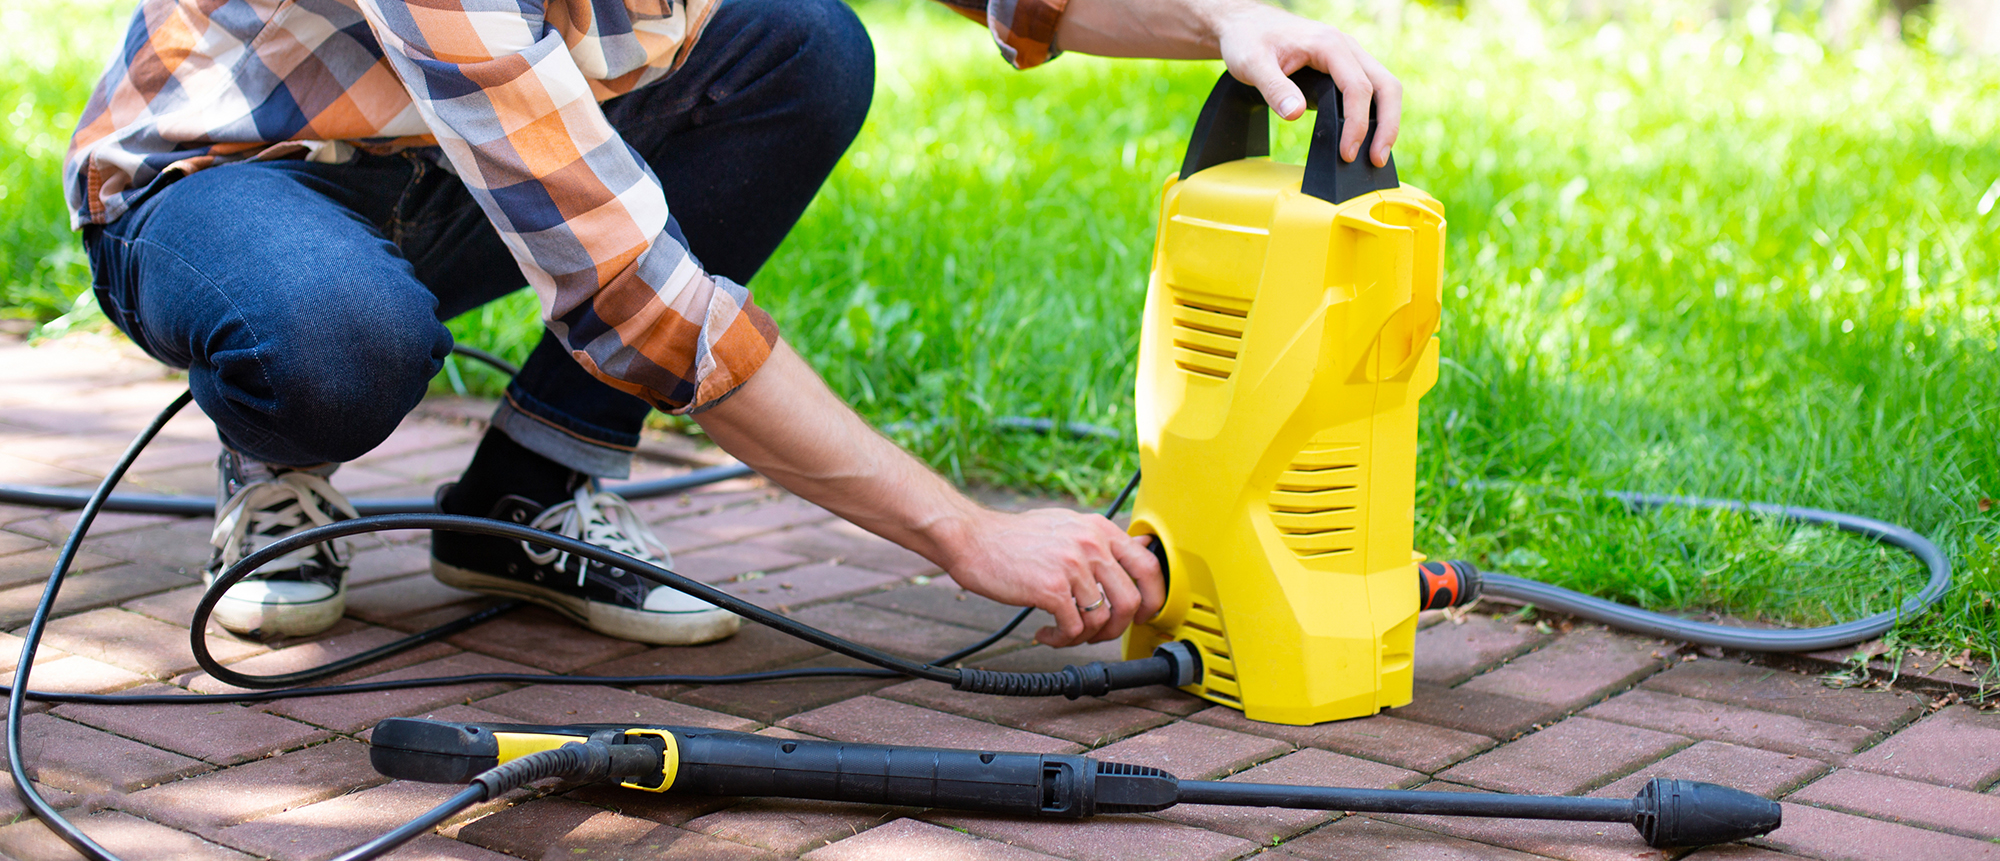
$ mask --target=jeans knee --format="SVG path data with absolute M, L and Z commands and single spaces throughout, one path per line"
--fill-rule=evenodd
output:
M 844 143 L 858 133 L 873 99 L 875 55 L 871 38 L 853 10 L 842 0 L 733 0 L 721 8 L 751 21 L 741 32 L 756 41 L 752 56 L 760 55 L 774 80 L 767 82 L 731 81 L 726 77 L 712 97 L 750 86 L 771 85 L 784 91 L 802 118 Z
M 832 125 L 857 133 L 872 101 L 875 61 L 872 40 L 853 9 L 844 0 L 802 0 L 798 14 L 808 22 L 813 34 L 801 50 L 800 62 L 815 83 L 813 89 L 815 105 Z
M 252 457 L 292 465 L 356 459 L 384 441 L 419 402 L 451 346 L 450 335 L 424 302 L 383 300 L 365 319 L 352 315 L 307 316 L 255 322 L 258 343 L 252 349 L 219 351 L 207 371 L 209 400 L 222 400 L 225 416 L 203 404 L 229 440 Z

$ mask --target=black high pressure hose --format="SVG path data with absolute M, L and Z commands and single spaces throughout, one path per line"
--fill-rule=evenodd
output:
M 8 696 L 6 747 L 16 789 L 32 812 L 86 857 L 99 861 L 118 861 L 43 800 L 26 770 L 21 743 L 21 721 L 25 700 L 127 704 L 267 701 L 273 699 L 480 682 L 618 685 L 737 682 L 821 676 L 910 676 L 953 684 L 956 689 L 1008 695 L 1095 695 L 1125 687 L 1190 684 L 1198 670 L 1198 656 L 1182 644 L 1171 644 L 1143 660 L 1068 667 L 1056 673 L 1005 673 L 943 666 L 987 648 L 1018 626 L 1032 610 L 1022 609 L 1007 625 L 977 643 L 928 664 L 907 660 L 831 635 L 649 563 L 572 539 L 500 521 L 440 514 L 390 514 L 363 517 L 302 531 L 255 552 L 215 577 L 196 610 L 189 637 L 198 663 L 219 681 L 254 690 L 247 694 L 127 695 L 59 694 L 28 689 L 34 658 L 63 582 L 90 526 L 141 451 L 192 398 L 184 392 L 142 431 L 83 505 L 78 521 L 60 553 L 29 624 Z M 527 674 L 484 674 L 279 690 L 270 689 L 326 677 L 460 631 L 507 611 L 514 605 L 502 605 L 319 668 L 272 676 L 250 676 L 223 667 L 209 652 L 203 633 L 208 616 L 224 591 L 266 563 L 298 548 L 339 537 L 396 529 L 445 529 L 531 542 L 636 573 L 825 648 L 873 664 L 878 668 L 820 668 L 715 676 L 644 676 L 606 677 Z M 1657 636 L 1751 650 L 1808 650 L 1847 644 L 1877 635 L 1898 621 L 1923 612 L 1949 589 L 1950 564 L 1932 542 L 1903 527 L 1849 514 L 1736 501 L 1623 493 L 1610 494 L 1637 508 L 1672 506 L 1722 508 L 1832 526 L 1905 549 L 1927 565 L 1932 576 L 1924 589 L 1897 609 L 1840 625 L 1793 631 L 1749 630 L 1689 621 L 1615 604 L 1558 587 L 1501 574 L 1484 574 L 1485 591 Z M 404 826 L 341 856 L 341 861 L 367 861 L 490 795 L 482 782 Z M 1110 506 L 1107 516 L 1117 513 L 1138 483 L 1136 474 Z

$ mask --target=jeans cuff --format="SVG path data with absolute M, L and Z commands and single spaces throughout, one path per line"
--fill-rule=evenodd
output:
M 626 479 L 630 476 L 633 453 L 630 448 L 587 439 L 521 409 L 510 397 L 503 400 L 491 420 L 491 427 L 500 431 L 525 448 L 575 470 L 600 478 Z

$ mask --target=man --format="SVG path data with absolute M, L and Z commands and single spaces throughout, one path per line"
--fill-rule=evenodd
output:
M 441 510 L 523 522 L 667 565 L 670 555 L 621 498 L 593 490 L 593 477 L 623 477 L 648 409 L 691 415 L 719 445 L 780 485 L 935 562 L 967 590 L 1007 604 L 1040 607 L 1057 620 L 1037 638 L 1052 647 L 1111 639 L 1164 601 L 1160 571 L 1144 544 L 1102 518 L 1057 509 L 1005 514 L 978 506 L 871 429 L 824 386 L 742 288 L 778 245 L 860 128 L 873 87 L 873 47 L 849 8 L 828 0 L 143 0 L 124 45 L 82 115 L 66 167 L 67 196 L 89 253 L 101 307 L 146 352 L 189 373 L 190 388 L 223 437 L 213 573 L 278 537 L 355 513 L 327 480 L 336 466 L 377 446 L 420 399 L 452 343 L 442 321 L 528 284 L 537 290 L 548 331 L 514 380 L 462 480 L 439 491 Z M 1284 75 L 1306 64 L 1332 73 L 1356 117 L 1375 99 L 1381 124 L 1370 159 L 1382 164 L 1398 131 L 1399 83 L 1339 30 L 1248 0 L 945 0 L 991 29 L 1005 59 L 1026 69 L 1069 49 L 1102 55 L 1221 59 L 1289 120 L 1304 113 L 1304 98 Z M 516 542 L 443 532 L 433 535 L 434 575 L 449 585 L 537 601 L 607 635 L 653 643 L 702 643 L 731 634 L 735 616 L 629 573 Z M 257 636 L 305 635 L 328 627 L 344 612 L 346 551 L 336 543 L 299 551 L 228 591 L 214 617 L 229 630 Z M 1358 158 L 1364 124 L 1350 123 L 1342 157 Z

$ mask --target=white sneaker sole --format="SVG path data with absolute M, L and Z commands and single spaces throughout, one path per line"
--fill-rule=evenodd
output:
M 210 618 L 222 628 L 234 634 L 256 639 L 272 639 L 314 635 L 329 629 L 344 615 L 346 588 L 344 583 L 331 595 L 318 601 L 277 603 L 231 599 L 226 593 L 216 604 Z
M 742 624 L 739 616 L 719 608 L 688 612 L 656 612 L 631 609 L 586 599 L 516 580 L 489 575 L 461 568 L 433 559 L 433 576 L 445 585 L 474 592 L 527 600 L 556 611 L 601 634 L 624 640 L 660 645 L 696 645 L 724 639 L 734 634 Z

